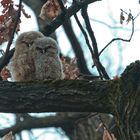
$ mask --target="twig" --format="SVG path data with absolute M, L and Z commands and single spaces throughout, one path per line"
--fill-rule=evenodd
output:
M 108 132 L 112 140 L 113 140 L 113 139 L 112 135 L 110 131 L 105 124 L 102 119 L 100 115 L 98 115 L 101 122 L 103 126 Z
M 140 11 L 133 19 L 135 20 L 140 14 Z
M 66 12 L 66 8 L 65 8 L 63 3 L 62 0 L 57 0 L 62 11 L 64 14 Z
M 98 71 L 100 75 L 101 77 L 101 75 L 106 79 L 110 79 L 105 69 L 99 60 L 98 48 L 95 36 L 94 37 L 94 33 L 91 27 L 88 14 L 87 11 L 87 5 L 81 9 L 81 13 L 86 25 L 86 28 L 91 39 L 94 51 L 94 56 L 95 54 L 94 60 L 95 66 L 96 66 Z
M 0 52 L 3 56 L 4 55 L 4 51 L 1 49 L 0 48 Z
M 102 1 L 100 0 L 82 0 L 84 1 L 77 2 L 71 6 L 66 10 L 66 14 L 63 14 L 63 12 L 54 20 L 49 24 L 48 24 L 45 26 L 45 30 L 41 31 L 45 34 L 44 35 L 48 36 L 52 33 L 60 26 L 68 19 L 73 15 L 79 11 L 80 9 L 84 7 L 84 6 L 97 1 Z M 64 20 L 61 20 L 62 19 Z
M 78 119 L 75 123 L 76 125 L 82 122 L 83 121 L 98 115 L 98 113 L 96 112 L 94 113 L 90 113 L 85 116 Z
M 80 73 L 85 74 L 92 75 L 88 68 L 87 67 L 83 52 L 83 51 L 77 38 L 74 32 L 72 27 L 71 22 L 70 20 L 66 20 L 68 21 L 64 23 L 63 26 L 64 29 L 67 36 L 69 36 L 69 40 L 73 49 L 75 53 L 75 55 L 77 59 L 77 65 L 80 71 Z
M 81 24 L 76 14 L 74 14 L 75 19 L 79 27 L 85 38 L 86 42 L 87 45 L 91 54 L 92 58 L 95 64 L 95 56 L 93 52 L 92 48 L 89 42 L 89 40 L 87 34 Z M 98 71 L 101 78 L 101 80 L 103 76 L 102 75 L 100 71 Z
M 18 24 L 21 13 L 22 4 L 22 0 L 20 0 L 19 4 L 19 8 L 17 12 L 17 16 L 16 17 L 14 26 L 13 30 L 11 34 L 11 36 L 6 49 L 5 53 L 3 57 L 3 59 L 0 65 L 0 72 L 2 69 L 4 65 L 5 67 L 6 61 L 7 63 L 7 58 L 9 54 L 10 47 L 12 43 L 14 36 L 17 26 L 17 24 Z
M 131 21 L 132 19 L 132 31 L 129 39 L 117 38 L 112 39 L 100 52 L 99 55 L 101 55 L 101 54 L 109 45 L 115 41 L 121 40 L 120 41 L 130 42 L 133 36 L 134 32 L 134 23 L 135 17 L 134 19 L 132 15 Z
M 81 13 L 83 17 L 86 24 L 86 28 L 91 39 L 93 48 L 94 50 L 95 55 L 96 59 L 99 59 L 98 52 L 97 42 L 96 41 L 93 30 L 92 31 L 91 25 L 89 19 L 89 17 L 87 11 L 87 6 L 85 6 L 85 7 L 81 9 Z
M 99 55 L 101 55 L 101 54 L 109 45 L 115 41 L 119 41 L 118 40 L 126 42 L 130 42 L 133 36 L 134 32 L 134 22 L 136 18 L 140 15 L 140 13 L 139 13 L 134 17 L 132 16 L 130 17 L 132 21 L 132 29 L 131 34 L 129 38 L 130 39 L 116 38 L 113 39 L 100 51 Z M 128 13 L 121 9 L 120 8 L 121 11 L 128 15 L 130 15 Z

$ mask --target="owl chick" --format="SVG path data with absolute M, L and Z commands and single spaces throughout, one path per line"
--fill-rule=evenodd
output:
M 8 65 L 8 68 L 11 74 L 11 77 L 12 81 L 26 81 L 33 80 L 34 76 L 35 69 L 34 67 L 33 60 L 31 56 L 30 48 L 36 39 L 43 37 L 45 36 L 42 33 L 34 31 L 29 31 L 31 32 L 25 32 L 20 35 L 19 36 L 16 41 L 15 50 L 13 57 Z
M 62 65 L 61 61 L 59 57 L 59 53 L 58 46 L 55 40 L 49 37 L 42 37 L 37 39 L 36 39 L 30 49 L 31 49 L 33 61 L 34 61 L 35 71 L 35 79 L 38 80 L 55 79 L 63 79 L 64 77 Z

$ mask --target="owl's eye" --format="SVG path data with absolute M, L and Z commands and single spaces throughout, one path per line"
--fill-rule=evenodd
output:
M 43 54 L 47 52 L 47 48 L 42 48 L 36 47 L 36 50 Z
M 45 49 L 49 49 L 53 47 L 51 46 L 47 46 L 48 47 Z
M 33 42 L 33 41 L 29 43 L 30 42 L 22 41 L 22 43 L 25 43 L 27 47 L 28 47 L 32 46 Z
M 42 48 L 36 47 L 36 50 L 43 54 L 47 52 L 48 50 L 49 49 L 53 47 L 50 46 L 46 46 L 48 47 Z

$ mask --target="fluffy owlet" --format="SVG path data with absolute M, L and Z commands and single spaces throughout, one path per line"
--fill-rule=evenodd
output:
M 63 70 L 61 61 L 59 57 L 59 53 L 57 44 L 55 40 L 49 37 L 42 37 L 37 39 L 36 39 L 32 46 L 31 47 L 31 51 L 32 57 L 34 61 L 35 71 L 35 77 L 37 80 L 54 79 L 63 79 L 64 75 L 63 74 Z
M 12 81 L 28 81 L 33 79 L 34 77 L 34 71 L 35 71 L 33 63 L 33 59 L 31 57 L 29 49 L 33 43 L 36 39 L 45 36 L 42 33 L 34 31 L 29 31 L 31 32 L 25 32 L 20 35 L 19 36 L 16 41 L 15 50 L 14 54 L 9 64 L 8 63 L 8 68 L 11 74 L 11 77 Z
M 61 79 L 63 76 L 62 67 L 61 62 L 58 55 L 58 49 L 57 44 L 53 39 L 45 37 L 44 36 L 42 33 L 34 31 L 29 31 L 31 32 L 26 32 L 21 34 L 17 39 L 16 41 L 15 52 L 13 56 L 13 57 L 8 65 L 8 69 L 10 70 L 12 81 L 24 81 L 37 80 L 56 79 Z

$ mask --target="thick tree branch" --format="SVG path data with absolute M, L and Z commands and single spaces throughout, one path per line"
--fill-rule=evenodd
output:
M 82 114 L 80 113 L 74 114 L 74 113 L 70 115 L 72 116 L 64 116 L 58 115 L 54 116 L 40 117 L 41 118 L 34 117 L 30 117 L 27 119 L 22 120 L 24 121 L 20 121 L 14 125 L 8 128 L 6 128 L 2 130 L 0 130 L 0 137 L 4 136 L 6 134 L 10 131 L 12 131 L 13 134 L 21 132 L 23 130 L 30 130 L 34 128 L 34 129 L 37 128 L 41 128 L 56 127 L 56 128 L 59 127 L 64 128 L 68 126 L 71 131 L 73 131 L 73 129 L 75 126 L 75 122 L 79 119 L 83 117 L 86 117 L 88 113 L 84 113 Z
M 0 112 L 22 113 L 33 112 L 50 112 L 55 111 L 53 112 L 68 111 L 89 111 L 98 112 L 100 109 L 100 112 L 113 113 L 113 112 L 112 108 L 110 103 L 109 105 L 109 99 L 108 95 L 113 94 L 112 92 L 112 88 L 110 87 L 113 87 L 114 83 L 113 81 L 96 81 L 76 80 L 61 80 L 57 81 L 36 82 L 24 83 L 20 83 L 4 82 L 0 82 Z M 108 105 L 105 103 L 108 102 Z
M 0 131 L 0 137 L 1 137 L 6 134 L 10 131 L 14 132 L 13 133 L 13 134 L 21 132 L 23 130 L 29 130 L 33 128 L 38 128 L 53 127 L 59 127 L 63 126 L 62 127 L 67 124 L 68 125 L 69 125 L 73 122 L 71 118 L 71 120 L 66 117 L 58 116 L 48 116 L 50 117 L 38 118 L 32 117 L 32 118 L 22 121 L 15 125 L 11 127 L 1 130 Z
M 56 81 L 34 82 L 28 82 L 24 83 L 24 82 L 19 83 L 5 82 L 0 81 L 0 112 L 22 113 L 33 112 L 48 112 L 52 111 L 57 112 L 73 111 L 82 112 L 80 111 L 88 112 L 92 112 L 109 113 L 117 115 L 118 112 L 122 112 L 123 109 L 125 109 L 125 106 L 130 99 L 138 102 L 134 104 L 136 108 L 139 107 L 139 90 L 137 90 L 139 86 L 140 78 L 140 62 L 136 61 L 135 63 L 130 65 L 125 71 L 120 79 L 116 80 L 99 81 L 77 80 L 60 80 Z M 133 94 L 132 98 L 127 98 L 127 96 L 131 96 L 135 91 L 135 97 Z M 116 107 L 118 108 L 116 111 Z

